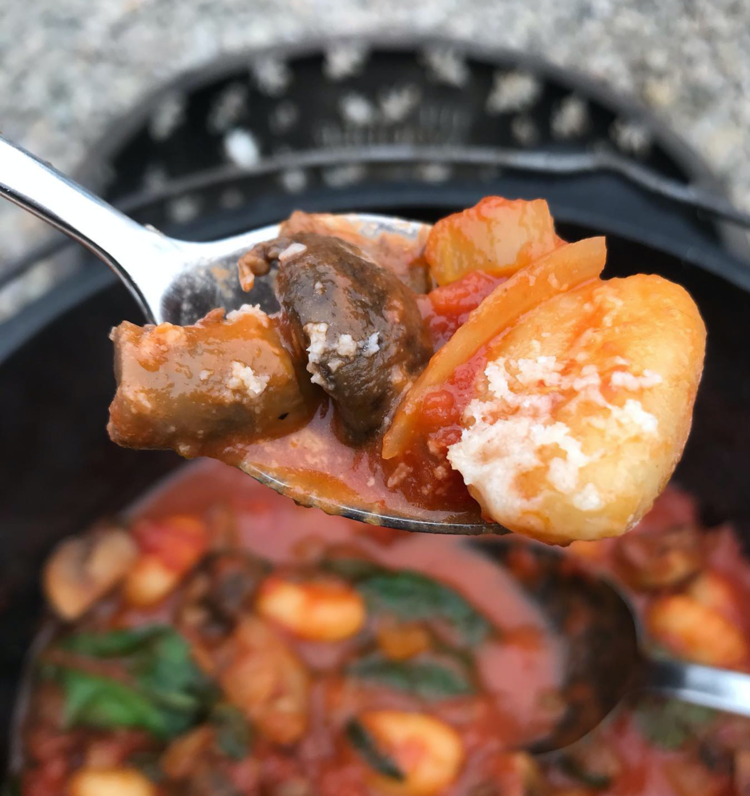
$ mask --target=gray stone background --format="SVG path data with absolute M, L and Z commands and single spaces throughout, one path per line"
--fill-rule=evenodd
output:
M 647 103 L 693 145 L 726 181 L 736 202 L 750 210 L 750 101 L 750 4 L 745 0 L 433 0 L 427 2 L 396 0 L 0 0 L 0 131 L 65 170 L 73 170 L 112 119 L 132 107 L 146 91 L 181 72 L 223 54 L 255 46 L 327 35 L 391 30 L 438 33 L 500 47 L 530 51 L 556 63 L 582 70 Z M 0 268 L 39 235 L 39 226 L 14 207 L 2 205 L 0 209 Z

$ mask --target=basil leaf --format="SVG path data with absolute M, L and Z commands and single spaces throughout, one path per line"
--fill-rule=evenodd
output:
M 131 664 L 131 668 L 140 686 L 163 704 L 178 710 L 193 711 L 216 698 L 215 688 L 210 681 L 198 668 L 192 658 L 188 642 L 176 631 L 170 629 L 151 640 L 147 648 L 139 652 Z
M 346 736 L 352 745 L 369 765 L 380 774 L 400 782 L 404 781 L 405 775 L 393 760 L 379 749 L 374 738 L 358 720 L 352 719 L 346 727 Z
M 72 727 L 83 725 L 103 729 L 115 729 L 125 727 L 146 730 L 161 739 L 168 739 L 172 734 L 165 717 L 154 703 L 130 687 L 111 679 L 90 674 L 71 668 L 61 668 L 58 676 L 65 693 L 65 722 L 67 726 Z
M 228 757 L 234 760 L 243 760 L 251 751 L 253 743 L 253 737 L 252 728 L 243 714 L 238 708 L 228 704 L 216 705 L 212 712 L 210 720 L 215 729 L 216 742 L 219 749 Z
M 76 669 L 73 665 L 52 666 L 64 690 L 66 699 L 66 714 L 71 725 L 85 725 L 105 728 L 136 727 L 147 730 L 160 739 L 171 738 L 186 731 L 200 721 L 216 698 L 216 688 L 202 673 L 193 661 L 188 643 L 175 629 L 165 626 L 147 626 L 141 628 L 77 634 L 64 639 L 59 645 L 65 650 L 95 659 L 118 660 L 124 676 L 130 678 L 127 683 Z
M 480 613 L 456 591 L 420 573 L 408 570 L 401 570 L 392 572 L 383 572 L 366 578 L 357 584 L 372 610 L 389 612 L 402 619 L 411 620 L 444 619 L 451 623 L 467 645 L 472 646 L 480 643 L 490 632 L 491 626 L 487 619 Z
M 639 729 L 646 739 L 663 749 L 670 750 L 679 749 L 696 736 L 701 727 L 711 722 L 717 716 L 717 711 L 704 707 L 692 705 L 675 700 L 644 700 L 636 706 L 634 713 Z
M 375 656 L 357 661 L 347 668 L 348 674 L 361 679 L 372 680 L 395 689 L 401 690 L 429 700 L 449 698 L 475 693 L 475 688 L 465 673 L 454 667 L 450 667 L 434 661 L 393 661 Z

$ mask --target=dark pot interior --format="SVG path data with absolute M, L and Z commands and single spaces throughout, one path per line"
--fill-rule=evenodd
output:
M 108 331 L 123 318 L 139 321 L 138 312 L 125 290 L 110 280 L 92 292 L 92 286 L 103 282 L 100 272 L 86 269 L 67 287 L 69 308 L 47 322 L 0 365 L 0 416 L 2 420 L 2 477 L 0 481 L 0 676 L 0 765 L 8 741 L 10 721 L 23 659 L 42 612 L 38 584 L 41 564 L 54 543 L 66 535 L 80 531 L 96 518 L 117 512 L 158 478 L 182 462 L 172 453 L 127 451 L 112 445 L 106 434 L 107 407 L 114 389 Z M 750 328 L 750 295 L 721 277 L 644 244 L 609 235 L 607 276 L 653 271 L 684 285 L 697 300 L 709 330 L 707 365 L 699 395 L 693 432 L 675 480 L 699 496 L 708 524 L 730 519 L 750 546 L 750 501 L 747 496 L 747 465 L 750 446 L 750 372 L 746 342 Z M 456 208 L 444 206 L 434 210 L 399 206 L 401 214 L 424 218 L 438 217 Z M 560 223 L 560 233 L 569 240 L 591 234 L 591 230 Z M 31 310 L 42 313 L 55 304 L 55 296 Z M 210 230 L 198 231 L 195 236 L 215 234 Z M 30 314 L 23 323 L 34 325 Z M 250 226 L 246 218 L 237 228 Z

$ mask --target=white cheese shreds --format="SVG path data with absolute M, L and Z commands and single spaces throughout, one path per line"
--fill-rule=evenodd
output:
M 626 438 L 655 434 L 658 427 L 657 417 L 645 410 L 639 401 L 629 398 L 620 406 L 610 403 L 602 393 L 602 378 L 596 366 L 590 363 L 570 369 L 570 362 L 565 366 L 553 356 L 540 356 L 535 358 L 499 359 L 488 364 L 484 371 L 488 392 L 486 397 L 473 399 L 464 411 L 464 428 L 460 440 L 449 448 L 448 458 L 453 467 L 461 472 L 465 482 L 478 488 L 492 516 L 504 516 L 530 510 L 541 501 L 539 495 L 526 496 L 519 488 L 519 476 L 543 468 L 550 489 L 572 497 L 572 504 L 582 511 L 594 511 L 605 504 L 593 483 L 581 484 L 581 470 L 604 456 L 605 450 L 585 450 L 568 425 L 555 417 L 555 408 L 564 402 L 575 412 L 578 403 L 586 403 L 590 408 L 580 412 L 581 421 L 612 435 Z M 647 370 L 639 378 L 624 370 L 618 370 L 614 385 L 633 389 L 654 386 L 662 381 L 659 375 Z
M 204 381 L 208 380 L 213 373 L 213 371 L 208 369 L 205 369 L 200 371 L 199 376 L 200 381 Z
M 352 336 L 348 334 L 343 334 L 339 336 L 337 343 L 336 350 L 339 356 L 346 357 L 351 357 L 355 355 L 359 346 L 354 340 Z
M 659 374 L 647 369 L 641 376 L 636 376 L 628 371 L 614 371 L 610 378 L 610 383 L 612 387 L 622 387 L 628 390 L 633 391 L 650 388 L 659 384 L 662 382 L 662 378 Z
M 306 350 L 308 355 L 308 361 L 306 369 L 311 375 L 311 382 L 326 389 L 327 385 L 320 371 L 318 366 L 327 349 L 327 338 L 328 324 L 324 322 L 318 323 L 309 323 L 304 325 L 303 329 L 310 339 L 310 343 Z
M 367 338 L 367 340 L 360 344 L 362 347 L 362 352 L 364 356 L 368 358 L 373 356 L 380 350 L 379 341 L 379 333 L 375 332 Z
M 230 311 L 226 316 L 226 321 L 232 323 L 246 315 L 254 315 L 267 327 L 269 323 L 268 317 L 265 312 L 262 311 L 259 305 L 243 304 L 240 308 Z
M 652 414 L 644 410 L 640 401 L 632 399 L 628 399 L 619 413 L 612 412 L 620 422 L 629 422 L 638 426 L 644 432 L 648 434 L 655 434 L 658 428 L 658 419 Z
M 575 507 L 582 511 L 595 511 L 603 506 L 603 502 L 599 493 L 596 487 L 593 483 L 587 483 L 585 487 L 573 496 L 572 502 Z
M 398 465 L 387 481 L 387 486 L 389 489 L 393 489 L 403 482 L 412 472 L 413 468 L 401 461 Z
M 278 256 L 278 260 L 283 263 L 292 258 L 301 255 L 307 251 L 307 247 L 303 243 L 294 242 L 285 248 Z
M 323 282 L 317 281 L 314 285 L 314 289 L 317 295 L 323 295 L 324 291 L 324 287 L 322 283 Z
M 244 394 L 254 397 L 259 396 L 266 388 L 270 378 L 268 374 L 260 374 L 256 375 L 252 368 L 239 361 L 233 360 L 231 363 L 231 375 L 227 382 L 227 386 L 229 390 L 235 393 Z
M 332 340 L 328 340 L 329 325 L 324 322 L 306 324 L 303 328 L 310 341 L 309 345 L 306 350 L 308 355 L 307 371 L 312 375 L 311 382 L 327 388 L 326 380 L 319 367 L 323 360 L 325 354 L 334 355 L 324 364 L 331 373 L 336 373 L 340 368 L 359 354 L 368 358 L 374 356 L 380 349 L 378 332 L 374 333 L 364 340 L 358 341 L 350 334 L 345 333 Z
M 310 340 L 310 343 L 306 350 L 308 354 L 308 359 L 310 363 L 318 364 L 327 349 L 327 343 L 326 338 L 328 327 L 327 323 L 322 322 L 320 323 L 308 323 L 303 328 Z

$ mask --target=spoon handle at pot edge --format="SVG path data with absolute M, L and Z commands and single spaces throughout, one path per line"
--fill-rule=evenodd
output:
M 745 716 L 750 716 L 750 674 L 738 672 L 664 658 L 649 658 L 645 688 L 694 704 Z
M 150 320 L 154 317 L 153 307 L 176 270 L 182 267 L 183 255 L 176 242 L 135 222 L 83 187 L 21 148 L 0 137 L 0 196 L 27 210 L 79 242 L 107 264 L 126 285 Z

